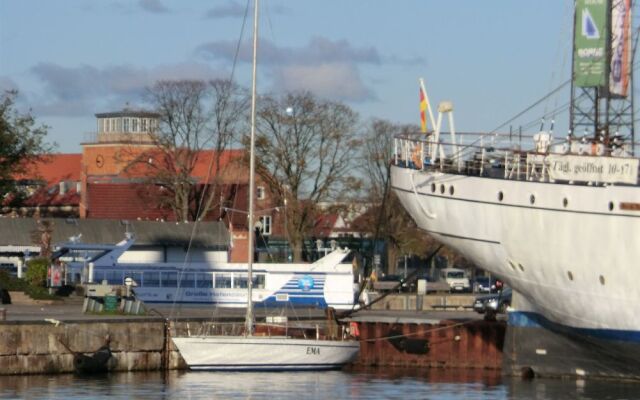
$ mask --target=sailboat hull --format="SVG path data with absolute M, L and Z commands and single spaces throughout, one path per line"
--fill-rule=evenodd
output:
M 225 370 L 248 371 L 259 370 L 276 371 L 299 370 L 324 370 L 339 369 L 356 358 L 359 351 L 359 343 L 355 341 L 344 341 L 297 339 L 285 337 L 265 337 L 203 336 L 192 336 L 188 337 L 174 337 L 173 342 L 191 370 Z

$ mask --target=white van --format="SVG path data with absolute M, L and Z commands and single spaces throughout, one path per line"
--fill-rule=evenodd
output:
M 439 280 L 446 282 L 449 286 L 451 292 L 470 292 L 471 290 L 470 283 L 468 278 L 465 274 L 465 270 L 454 268 L 445 268 L 440 271 Z

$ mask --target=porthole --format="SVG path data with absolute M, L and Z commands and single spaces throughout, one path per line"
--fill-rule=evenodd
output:
M 567 273 L 569 280 L 573 281 L 574 278 L 572 273 L 571 271 L 567 271 Z
M 518 263 L 518 266 L 521 271 L 524 272 L 524 268 L 522 264 Z
M 445 193 L 445 187 L 442 183 L 440 186 L 440 193 L 443 194 Z
M 565 198 L 563 200 L 563 206 L 566 208 L 568 205 L 568 200 L 569 199 Z
M 454 194 L 454 187 L 452 186 L 451 185 L 449 189 L 449 193 L 452 197 Z
M 431 191 L 433 194 L 436 190 L 436 186 L 435 183 L 432 183 L 431 186 Z
M 516 268 L 515 264 L 511 261 L 509 260 L 508 262 L 511 268 L 512 268 L 515 272 Z
M 609 202 L 608 209 L 609 207 L 609 211 L 613 211 L 614 207 L 614 203 L 613 202 Z
M 498 199 L 501 203 L 503 200 L 504 196 L 502 191 L 499 191 L 498 194 Z
M 603 275 L 601 275 L 599 276 L 599 280 L 601 284 L 601 285 L 605 285 L 605 279 Z
M 530 196 L 530 202 L 531 204 L 535 204 L 535 197 L 532 193 Z

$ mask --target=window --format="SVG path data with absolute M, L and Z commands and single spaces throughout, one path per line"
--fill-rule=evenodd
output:
M 256 190 L 256 196 L 258 200 L 262 200 L 265 199 L 266 195 L 265 194 L 265 188 L 262 186 L 258 186 Z
M 260 218 L 260 222 L 262 226 L 262 234 L 266 236 L 267 235 L 271 235 L 272 231 L 272 221 L 271 216 L 261 216 Z
M 148 287 L 159 287 L 160 285 L 160 274 L 161 273 L 157 272 L 146 271 L 143 275 L 143 286 Z
M 265 274 L 254 274 L 252 277 L 253 284 L 253 288 L 262 289 L 266 288 L 265 287 Z
M 247 274 L 243 274 L 237 273 L 235 275 L 234 273 L 233 286 L 235 288 L 247 288 L 248 286 L 248 279 Z
M 181 279 L 180 287 L 187 288 L 193 288 L 195 285 L 195 274 L 193 273 L 183 273 Z
M 138 130 L 138 119 L 136 118 L 132 118 L 131 122 L 132 126 L 131 128 L 132 132 L 137 132 Z
M 124 118 L 123 121 L 123 131 L 125 132 L 129 132 L 129 118 Z
M 229 273 L 216 273 L 215 276 L 215 288 L 231 288 L 231 274 Z
M 128 277 L 130 277 L 136 283 L 134 284 L 140 285 L 142 282 L 142 272 L 126 271 L 125 274 L 125 278 Z
M 213 278 L 212 273 L 197 273 L 196 276 L 196 287 L 201 288 L 212 288 L 213 286 Z
M 120 271 L 106 271 L 105 274 L 105 279 L 107 280 L 108 284 L 115 285 L 119 285 L 123 284 L 123 279 L 122 272 Z
M 146 132 L 147 130 L 147 120 L 148 119 L 145 118 L 141 119 L 141 130 L 142 132 Z
M 177 287 L 177 282 L 178 276 L 177 272 L 163 272 L 162 275 L 162 281 L 161 285 L 164 287 Z

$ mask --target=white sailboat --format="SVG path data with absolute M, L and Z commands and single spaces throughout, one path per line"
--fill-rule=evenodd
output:
M 321 340 L 318 334 L 315 339 L 297 338 L 286 336 L 255 336 L 252 292 L 253 282 L 253 236 L 250 233 L 248 243 L 248 282 L 247 309 L 243 336 L 194 336 L 174 337 L 173 342 L 191 370 L 320 370 L 340 368 L 354 359 L 359 351 L 359 342 L 352 340 Z M 253 62 L 250 155 L 249 227 L 254 226 L 255 166 L 254 154 L 255 140 L 257 48 L 258 36 L 258 0 L 254 0 L 254 13 Z

